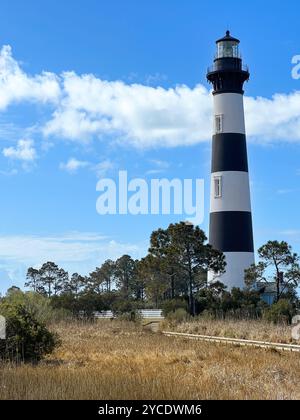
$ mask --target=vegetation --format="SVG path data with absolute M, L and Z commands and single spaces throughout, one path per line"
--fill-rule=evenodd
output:
M 58 338 L 46 328 L 62 320 L 74 321 L 94 319 L 94 312 L 110 310 L 120 319 L 135 322 L 140 320 L 138 310 L 145 308 L 162 308 L 165 316 L 171 327 L 180 325 L 185 326 L 193 320 L 204 319 L 208 321 L 235 319 L 241 320 L 262 319 L 269 323 L 290 324 L 299 302 L 296 293 L 296 288 L 299 282 L 299 258 L 285 242 L 269 242 L 258 251 L 261 259 L 257 266 L 253 266 L 244 274 L 249 289 L 243 290 L 237 289 L 227 290 L 224 284 L 218 281 L 211 284 L 207 282 L 207 273 L 210 269 L 216 273 L 222 273 L 226 267 L 226 262 L 223 254 L 213 249 L 207 242 L 207 238 L 202 230 L 188 223 L 171 224 L 166 230 L 160 229 L 151 234 L 150 246 L 148 255 L 140 261 L 133 260 L 129 255 L 125 255 L 115 261 L 109 260 L 86 277 L 74 272 L 71 276 L 53 262 L 47 262 L 39 269 L 29 267 L 25 286 L 33 291 L 23 292 L 16 287 L 11 288 L 5 297 L 0 299 L 0 314 L 7 318 L 8 336 L 6 340 L 1 341 L 0 358 L 14 361 L 38 361 L 52 352 L 59 343 Z M 257 282 L 270 282 L 265 273 L 271 273 L 271 278 L 276 285 L 276 303 L 270 307 L 263 303 Z M 192 328 L 198 328 L 195 323 Z
M 23 306 L 27 312 L 40 323 L 45 324 L 49 324 L 63 320 L 66 320 L 71 317 L 71 312 L 66 309 L 62 308 L 56 309 L 54 307 L 54 300 L 49 299 L 45 296 L 38 293 L 29 291 L 27 292 L 22 292 L 19 288 L 13 287 L 7 291 L 6 296 L 0 300 L 0 303 L 4 304 L 8 307 L 10 306 L 14 308 L 17 306 Z M 4 306 L 0 305 L 1 309 Z
M 260 282 L 266 284 L 275 282 L 276 288 L 276 302 L 285 297 L 286 297 L 294 301 L 297 299 L 295 290 L 300 282 L 300 257 L 295 253 L 293 253 L 292 248 L 286 242 L 270 241 L 258 250 L 260 260 L 257 265 L 253 265 L 246 271 L 245 276 L 246 284 L 250 287 Z
M 37 366 L 26 365 L 17 367 L 11 366 L 2 366 L 0 370 L 1 399 L 41 399 L 142 400 L 194 399 L 192 400 L 221 399 L 300 399 L 300 387 L 299 383 L 300 367 L 298 354 L 293 353 L 231 346 L 165 337 L 142 329 L 139 324 L 107 320 L 95 324 L 77 322 L 57 325 L 55 330 L 62 338 L 62 345 Z M 257 324 L 244 324 L 244 331 L 257 330 Z M 207 329 L 213 328 L 207 322 Z
M 265 319 L 274 323 L 278 324 L 282 323 L 291 324 L 295 311 L 293 304 L 288 300 L 286 299 L 280 299 L 280 300 L 267 309 L 264 314 Z
M 224 319 L 212 317 L 206 313 L 202 315 L 194 318 L 185 319 L 184 321 L 169 317 L 162 322 L 161 329 L 167 331 L 171 331 L 194 334 L 216 336 L 250 340 L 265 341 L 277 343 L 300 344 L 292 338 L 292 327 L 284 322 L 275 323 L 266 319 L 242 319 L 233 318 L 229 316 Z
M 6 340 L 0 340 L 0 360 L 5 361 L 18 362 L 36 362 L 40 360 L 46 355 L 51 354 L 59 342 L 57 335 L 50 332 L 45 326 L 45 325 L 36 320 L 26 307 L 21 304 L 2 303 L 0 306 L 0 314 L 6 318 Z
M 196 314 L 195 299 L 195 295 L 198 291 L 207 286 L 207 271 L 211 270 L 217 273 L 223 273 L 226 265 L 225 260 L 225 256 L 221 253 L 215 250 L 208 244 L 206 244 L 207 239 L 204 232 L 200 228 L 183 222 L 178 224 L 171 224 L 168 229 L 164 230 L 160 229 L 152 234 L 148 258 L 144 267 L 147 274 L 151 276 L 154 273 L 159 273 L 159 277 L 164 280 L 165 286 L 165 293 L 169 293 L 169 298 L 173 299 L 179 295 L 187 297 L 189 308 L 189 312 L 192 316 Z
M 259 249 L 260 262 L 245 271 L 245 280 L 248 288 L 244 290 L 237 289 L 227 290 L 224 284 L 218 281 L 211 283 L 207 283 L 207 272 L 211 270 L 218 274 L 222 273 L 226 268 L 225 256 L 210 246 L 203 231 L 198 227 L 185 222 L 172 224 L 166 229 L 160 229 L 152 233 L 148 255 L 139 261 L 126 254 L 115 261 L 107 260 L 86 277 L 74 272 L 71 276 L 53 262 L 44 263 L 40 269 L 28 268 L 26 287 L 33 290 L 25 294 L 17 288 L 11 288 L 4 301 L 16 300 L 27 308 L 32 315 L 43 322 L 49 322 L 55 318 L 93 318 L 95 312 L 111 310 L 117 316 L 124 316 L 128 319 L 136 319 L 138 309 L 162 308 L 165 316 L 180 310 L 176 317 L 183 317 L 183 310 L 192 316 L 203 314 L 218 318 L 229 316 L 252 319 L 265 317 L 274 322 L 290 321 L 299 303 L 296 292 L 300 277 L 300 259 L 286 242 L 270 241 Z M 275 307 L 269 310 L 261 298 L 264 286 L 270 284 L 276 286 Z M 288 301 L 285 305 L 282 301 Z
M 151 235 L 150 246 L 148 255 L 140 261 L 133 260 L 129 255 L 125 255 L 115 261 L 107 260 L 101 267 L 97 267 L 90 275 L 84 277 L 75 272 L 70 278 L 67 272 L 60 268 L 53 262 L 47 262 L 40 269 L 28 268 L 26 287 L 43 296 L 48 298 L 53 308 L 66 310 L 76 317 L 91 317 L 95 311 L 112 310 L 116 315 L 129 314 L 144 308 L 159 308 L 170 300 L 181 300 L 191 315 L 196 315 L 198 309 L 197 296 L 201 290 L 208 288 L 207 279 L 207 271 L 211 270 L 220 273 L 224 271 L 226 265 L 224 255 L 214 249 L 207 243 L 207 239 L 201 228 L 183 222 L 170 225 L 166 230 L 160 229 Z
M 188 307 L 186 300 L 176 298 L 178 299 L 173 299 L 167 300 L 165 301 L 162 307 L 163 309 L 163 314 L 166 318 L 169 314 L 171 314 L 181 309 L 187 313 Z

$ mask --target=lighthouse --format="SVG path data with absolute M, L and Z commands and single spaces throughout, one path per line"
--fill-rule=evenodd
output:
M 243 65 L 239 49 L 240 41 L 230 35 L 228 30 L 226 36 L 216 41 L 217 50 L 213 65 L 208 71 L 207 78 L 213 87 L 214 113 L 214 122 L 212 148 L 211 188 L 210 205 L 210 226 L 209 241 L 213 248 L 223 252 L 226 258 L 226 273 L 219 275 L 209 273 L 209 281 L 218 280 L 225 284 L 230 291 L 233 287 L 244 288 L 245 269 L 249 268 L 254 262 L 254 250 L 251 205 L 247 151 L 243 97 L 244 93 L 244 83 L 250 79 L 249 69 Z

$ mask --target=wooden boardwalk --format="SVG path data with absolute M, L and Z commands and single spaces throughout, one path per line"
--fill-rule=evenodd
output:
M 290 351 L 295 352 L 300 352 L 300 345 L 292 344 L 275 343 L 259 341 L 238 339 L 233 338 L 221 337 L 210 336 L 191 334 L 171 332 L 164 331 L 161 333 L 168 337 L 181 338 L 210 342 L 229 344 L 239 346 L 247 346 L 259 348 L 268 348 L 278 350 Z

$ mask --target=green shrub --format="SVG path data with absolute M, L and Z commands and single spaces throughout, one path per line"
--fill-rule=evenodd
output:
M 117 317 L 118 320 L 134 322 L 140 322 L 142 321 L 142 317 L 138 311 L 132 310 L 133 311 L 122 313 L 123 314 L 118 314 Z
M 281 299 L 270 307 L 264 312 L 264 317 L 267 321 L 275 323 L 283 323 L 290 324 L 295 313 L 295 310 L 293 306 L 290 302 L 290 301 L 285 299 Z
M 169 312 L 169 314 L 167 316 L 167 320 L 170 321 L 178 323 L 186 321 L 190 319 L 190 316 L 187 311 L 183 308 L 178 308 L 180 309 L 177 309 L 173 312 Z
M 115 316 L 119 317 L 120 316 L 125 314 L 129 314 L 133 312 L 136 312 L 137 308 L 137 303 L 129 299 L 121 298 L 117 300 L 112 304 L 112 310 Z
M 188 305 L 185 299 L 172 299 L 172 300 L 168 300 L 163 303 L 162 307 L 163 311 L 163 314 L 166 318 L 169 314 L 174 313 L 178 310 L 181 309 L 183 309 L 186 313 L 188 309 Z
M 139 303 L 130 299 L 127 299 L 123 297 L 120 296 L 113 302 L 112 307 L 112 311 L 115 317 L 120 320 L 128 321 L 137 322 L 141 321 L 142 318 L 139 312 Z
M 0 304 L 0 314 L 6 318 L 6 340 L 0 340 L 0 359 L 5 361 L 20 362 L 38 362 L 46 355 L 50 354 L 60 343 L 58 336 L 47 329 L 44 324 L 36 320 L 23 304 L 11 305 L 7 303 Z
M 11 289 L 3 299 L 2 297 L 2 302 L 10 306 L 16 306 L 20 305 L 24 307 L 29 314 L 39 322 L 43 324 L 49 324 L 58 322 L 63 320 L 67 320 L 71 318 L 72 314 L 71 312 L 63 308 L 57 308 L 53 307 L 52 302 L 49 298 L 38 293 L 32 292 L 23 292 L 17 289 Z
M 215 320 L 217 318 L 216 315 L 216 311 L 211 310 L 207 309 L 205 309 L 198 317 L 201 319 L 206 319 L 204 320 L 210 321 Z

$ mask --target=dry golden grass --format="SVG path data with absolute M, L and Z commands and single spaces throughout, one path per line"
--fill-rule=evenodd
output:
M 161 324 L 161 329 L 168 331 L 173 331 L 186 333 L 234 338 L 283 343 L 289 343 L 300 344 L 300 343 L 292 339 L 292 327 L 288 325 L 278 325 L 260 320 L 210 320 L 199 317 L 192 321 L 180 323 L 165 321 Z
M 0 399 L 134 399 L 296 399 L 300 399 L 300 354 L 258 349 L 233 347 L 210 343 L 204 343 L 175 338 L 169 338 L 146 330 L 132 324 L 115 321 L 102 321 L 97 324 L 91 325 L 76 324 L 60 325 L 55 328 L 63 340 L 62 346 L 50 357 L 38 366 L 1 366 L 0 371 Z

